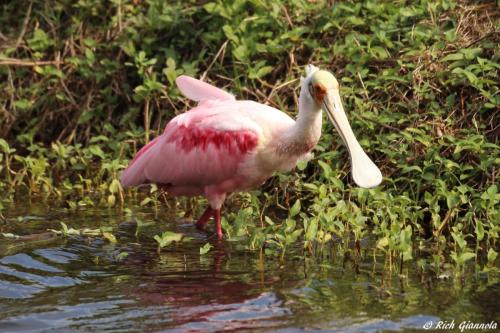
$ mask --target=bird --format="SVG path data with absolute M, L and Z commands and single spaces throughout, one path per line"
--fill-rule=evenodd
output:
M 223 238 L 221 223 L 221 208 L 228 194 L 249 190 L 258 187 L 275 173 L 291 171 L 302 160 L 308 160 L 321 135 L 323 110 L 339 133 L 349 152 L 353 180 L 359 187 L 372 188 L 382 183 L 382 175 L 380 170 L 364 151 L 354 135 L 341 101 L 338 82 L 332 73 L 312 65 L 305 65 L 305 77 L 301 77 L 298 111 L 296 120 L 280 110 L 251 100 L 237 100 L 234 95 L 207 83 L 185 75 L 176 78 L 176 85 L 184 97 L 199 103 L 194 108 L 176 116 L 167 123 L 163 133 L 142 147 L 123 172 L 120 179 L 123 188 L 155 183 L 171 196 L 204 196 L 208 202 L 208 206 L 196 223 L 197 228 L 203 230 L 210 219 L 214 218 L 216 235 L 219 240 Z

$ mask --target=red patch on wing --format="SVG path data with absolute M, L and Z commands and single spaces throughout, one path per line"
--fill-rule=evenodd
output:
M 206 129 L 194 127 L 188 127 L 181 125 L 174 130 L 168 139 L 168 142 L 174 142 L 183 150 L 188 152 L 196 148 L 206 150 L 211 143 L 218 149 L 224 149 L 231 153 L 239 153 L 244 154 L 256 147 L 258 139 L 255 133 L 251 131 L 218 131 L 211 129 Z

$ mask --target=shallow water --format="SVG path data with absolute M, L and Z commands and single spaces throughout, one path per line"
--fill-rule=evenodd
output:
M 172 218 L 163 212 L 155 216 L 149 208 L 137 208 L 133 214 L 144 222 L 155 222 L 135 237 L 135 229 L 119 211 L 107 209 L 84 209 L 75 214 L 42 205 L 22 203 L 4 213 L 8 220 L 0 226 L 0 231 L 23 235 L 43 232 L 48 228 L 60 229 L 60 221 L 73 228 L 112 226 L 119 243 L 113 244 L 99 237 L 58 237 L 33 241 L 8 240 L 0 237 L 0 332 L 204 332 L 225 331 L 331 332 L 420 331 L 428 322 L 453 321 L 456 329 L 463 320 L 477 323 L 500 322 L 500 280 L 484 274 L 469 274 L 463 279 L 452 278 L 444 279 L 418 274 L 411 264 L 404 271 L 406 276 L 389 275 L 381 263 L 373 258 L 370 243 L 363 244 L 363 254 L 359 263 L 338 258 L 316 263 L 301 256 L 298 248 L 290 250 L 283 260 L 246 250 L 235 242 L 217 242 L 207 233 L 197 231 L 189 221 Z M 182 232 L 194 240 L 165 248 L 159 256 L 151 236 L 163 230 Z M 207 255 L 199 255 L 199 248 L 208 240 L 215 246 Z M 118 255 L 123 252 L 129 253 L 123 260 Z

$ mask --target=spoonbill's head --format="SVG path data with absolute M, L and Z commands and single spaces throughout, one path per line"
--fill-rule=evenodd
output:
M 307 88 L 308 96 L 316 104 L 316 108 L 325 111 L 328 117 L 335 127 L 346 145 L 349 151 L 352 169 L 352 176 L 354 181 L 358 186 L 366 188 L 371 188 L 380 184 L 382 180 L 382 175 L 379 169 L 366 154 L 357 140 L 350 126 L 340 97 L 339 84 L 336 78 L 330 72 L 319 69 L 309 64 L 306 68 L 307 79 L 304 79 L 302 89 Z

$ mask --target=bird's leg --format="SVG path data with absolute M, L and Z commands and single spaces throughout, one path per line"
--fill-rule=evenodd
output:
M 196 224 L 196 228 L 200 230 L 203 230 L 204 228 L 214 211 L 209 205 L 207 208 L 199 219 Z
M 223 204 L 226 197 L 226 193 L 221 192 L 216 186 L 207 186 L 205 189 L 205 195 L 207 198 L 211 208 L 213 209 L 213 213 L 214 215 L 217 238 L 221 240 L 223 236 L 221 224 L 221 208 Z
M 216 230 L 217 237 L 220 241 L 223 237 L 223 236 L 221 224 L 221 209 L 219 208 L 214 211 L 214 215 Z

